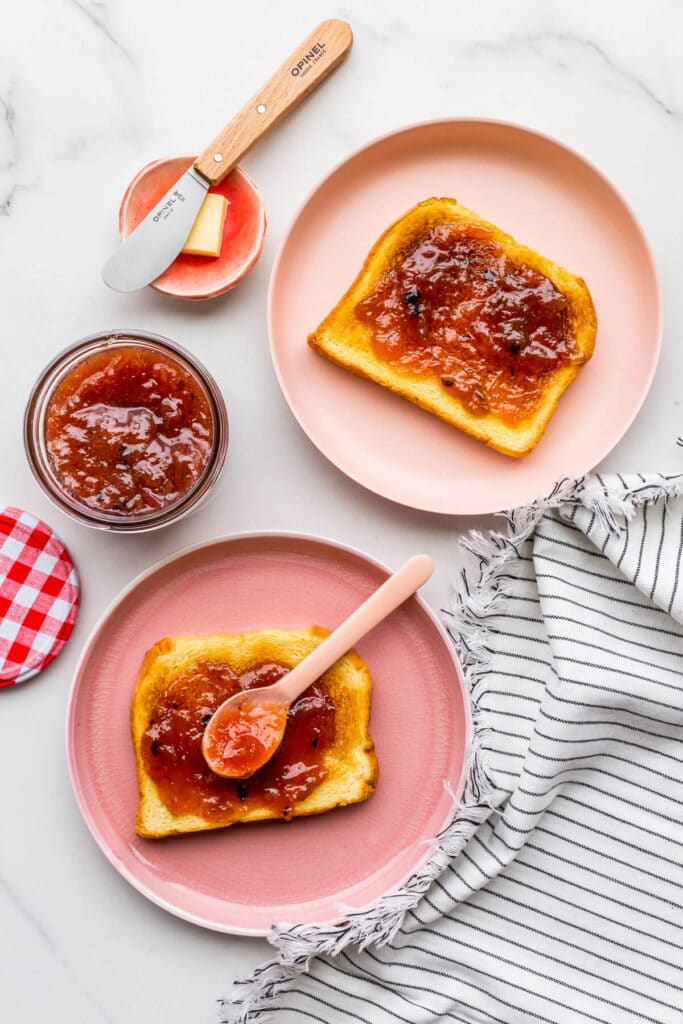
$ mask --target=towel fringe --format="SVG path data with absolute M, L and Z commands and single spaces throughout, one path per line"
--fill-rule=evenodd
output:
M 444 868 L 462 849 L 479 826 L 496 806 L 497 789 L 485 773 L 479 747 L 486 733 L 485 720 L 486 712 L 479 708 L 475 694 L 471 694 L 473 734 L 466 770 L 464 791 L 459 802 L 454 799 L 453 818 L 431 842 L 432 853 L 422 866 L 395 892 L 384 897 L 370 907 L 349 912 L 344 906 L 345 919 L 333 925 L 275 925 L 267 939 L 278 951 L 272 959 L 255 970 L 248 978 L 234 982 L 231 993 L 218 1000 L 221 1021 L 239 1024 L 261 1024 L 267 1019 L 269 1001 L 284 990 L 293 979 L 307 971 L 312 958 L 316 956 L 336 956 L 346 945 L 354 944 L 363 949 L 370 945 L 383 946 L 392 939 L 401 925 L 405 912 L 415 906 Z
M 459 544 L 469 556 L 471 565 L 462 569 L 446 625 L 458 652 L 470 693 L 474 729 L 463 794 L 459 802 L 454 800 L 452 821 L 433 841 L 432 855 L 399 889 L 368 908 L 350 912 L 342 907 L 345 918 L 333 925 L 275 925 L 268 938 L 277 951 L 274 958 L 255 969 L 249 977 L 234 983 L 232 993 L 218 1001 L 222 1023 L 261 1024 L 268 1018 L 268 1005 L 294 978 L 307 971 L 313 957 L 334 956 L 351 943 L 362 949 L 370 945 L 383 946 L 393 939 L 407 911 L 415 906 L 428 888 L 504 798 L 487 771 L 482 743 L 488 732 L 487 713 L 480 704 L 484 674 L 490 658 L 490 619 L 504 611 L 508 587 L 503 575 L 546 512 L 560 507 L 583 506 L 594 512 L 600 523 L 611 533 L 622 529 L 619 521 L 630 518 L 638 506 L 680 494 L 683 490 L 683 474 L 660 477 L 654 484 L 623 485 L 609 493 L 600 477 L 562 478 L 547 497 L 538 499 L 525 506 L 504 514 L 506 529 L 486 535 L 474 531 Z
M 482 681 L 490 663 L 492 638 L 490 619 L 504 613 L 510 587 L 506 577 L 513 563 L 519 559 L 521 546 L 531 537 L 539 522 L 548 511 L 560 508 L 584 507 L 592 513 L 608 533 L 619 533 L 641 505 L 665 501 L 683 493 L 683 474 L 658 474 L 646 484 L 642 477 L 635 478 L 609 477 L 609 489 L 601 475 L 590 475 L 559 480 L 547 496 L 500 515 L 505 519 L 506 529 L 485 534 L 473 530 L 459 545 L 469 556 L 469 564 L 460 569 L 460 577 L 447 618 L 447 630 L 454 642 L 473 698 L 477 699 Z
M 313 957 L 334 956 L 351 943 L 361 950 L 370 945 L 381 947 L 391 941 L 402 923 L 405 913 L 416 905 L 432 883 L 459 852 L 495 806 L 497 790 L 486 775 L 479 747 L 486 732 L 484 721 L 486 714 L 480 707 L 472 694 L 473 737 L 467 764 L 464 790 L 460 800 L 454 800 L 452 820 L 431 842 L 433 851 L 427 861 L 395 892 L 384 897 L 370 907 L 346 913 L 344 920 L 330 925 L 274 925 L 268 939 L 277 949 L 276 956 L 254 970 L 248 978 L 235 982 L 231 993 L 218 1001 L 221 1021 L 239 1024 L 262 1024 L 268 1017 L 268 1004 L 297 976 L 307 971 Z

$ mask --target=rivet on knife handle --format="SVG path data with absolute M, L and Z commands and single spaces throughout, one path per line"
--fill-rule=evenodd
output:
M 342 20 L 328 20 L 321 23 L 305 40 L 195 161 L 194 167 L 213 184 L 219 183 L 263 134 L 294 107 L 334 69 L 348 53 L 352 45 L 353 37 L 350 26 Z

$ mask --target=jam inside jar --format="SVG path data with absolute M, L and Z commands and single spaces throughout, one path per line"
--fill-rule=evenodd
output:
M 327 775 L 323 756 L 334 741 L 336 733 L 336 710 L 324 675 L 303 693 L 289 708 L 284 736 L 274 756 L 261 768 L 247 779 L 225 778 L 213 773 L 205 761 L 201 747 L 203 732 L 214 711 L 237 690 L 271 685 L 287 673 L 291 667 L 275 662 L 258 662 L 239 674 L 225 662 L 204 661 L 197 663 L 171 682 L 152 709 L 147 727 L 142 736 L 141 753 L 145 769 L 156 785 L 161 799 L 176 816 L 194 814 L 218 824 L 233 820 L 234 808 L 267 805 L 285 819 L 291 818 L 294 803 L 302 801 Z
M 372 329 L 372 345 L 376 356 L 408 374 L 434 377 L 475 416 L 494 414 L 512 425 L 532 415 L 542 396 L 547 375 L 573 362 L 582 362 L 584 357 L 576 348 L 568 298 L 545 276 L 533 267 L 511 259 L 485 225 L 435 224 L 403 252 L 397 262 L 382 275 L 373 292 L 356 306 L 356 316 Z
M 157 513 L 177 503 L 194 488 L 207 467 L 214 443 L 214 416 L 205 388 L 191 368 L 169 351 L 130 342 L 92 352 L 73 365 L 57 384 L 48 401 L 44 421 L 45 446 L 51 471 L 65 492 L 88 510 L 113 517 L 134 518 Z

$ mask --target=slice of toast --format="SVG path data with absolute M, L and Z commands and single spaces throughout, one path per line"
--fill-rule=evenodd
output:
M 389 227 L 372 248 L 356 280 L 308 340 L 311 347 L 330 360 L 352 372 L 382 385 L 506 455 L 517 457 L 528 454 L 538 442 L 558 404 L 559 399 L 593 351 L 597 329 L 597 320 L 591 296 L 583 280 L 523 245 L 452 198 L 432 198 L 418 204 Z M 544 276 L 559 293 L 569 360 L 550 371 L 538 372 L 531 381 L 534 391 L 533 402 L 516 418 L 465 403 L 438 370 L 418 373 L 399 359 L 390 361 L 376 352 L 373 325 L 358 315 L 357 307 L 382 287 L 388 273 L 398 269 L 432 231 L 453 225 L 452 232 L 475 237 L 480 234 L 494 259 L 505 259 L 507 266 L 526 274 L 526 267 Z M 485 348 L 474 355 L 493 377 L 495 369 L 486 367 Z M 503 371 L 514 376 L 516 356 L 511 355 Z M 432 341 L 427 327 L 423 341 L 428 351 Z M 471 273 L 482 273 L 479 259 Z M 417 300 L 413 298 L 412 313 L 418 313 Z M 407 303 L 412 299 L 405 293 Z
M 283 817 L 281 809 L 264 800 L 248 795 L 231 804 L 220 817 L 202 815 L 201 800 L 197 801 L 196 813 L 176 813 L 164 799 L 162 790 L 147 769 L 143 748 L 145 742 L 149 743 L 149 728 L 159 702 L 172 685 L 202 664 L 225 666 L 239 675 L 258 664 L 274 662 L 291 668 L 306 657 L 330 631 L 314 626 L 296 631 L 269 630 L 236 635 L 184 636 L 161 639 L 146 653 L 137 681 L 131 705 L 131 724 L 140 798 L 137 812 L 136 831 L 139 836 L 154 838 L 227 826 L 231 824 Z M 341 806 L 361 802 L 374 792 L 378 776 L 378 765 L 368 728 L 370 715 L 372 680 L 366 665 L 354 651 L 350 651 L 321 678 L 334 705 L 334 735 L 321 755 L 324 778 L 304 798 L 287 808 L 286 818 L 316 814 Z M 236 785 L 235 780 L 216 780 L 206 769 L 216 787 Z M 202 735 L 198 732 L 195 742 L 199 750 Z

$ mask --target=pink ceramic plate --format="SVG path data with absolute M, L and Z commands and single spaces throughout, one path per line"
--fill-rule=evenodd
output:
M 70 701 L 67 723 L 67 745 L 70 774 L 80 809 L 96 841 L 117 870 L 144 895 L 178 916 L 207 927 L 238 934 L 266 934 L 274 922 L 329 922 L 392 891 L 430 855 L 430 841 L 447 822 L 453 805 L 445 784 L 460 794 L 471 726 L 467 697 L 452 648 L 440 624 L 420 599 L 412 598 L 357 646 L 374 679 L 371 729 L 381 770 L 377 792 L 364 804 L 290 822 L 268 822 L 161 840 L 142 840 L 133 832 L 138 790 L 128 721 L 131 695 L 144 652 L 162 636 L 186 633 L 237 632 L 269 627 L 294 628 L 314 623 L 334 628 L 386 578 L 388 571 L 361 554 L 325 541 L 296 536 L 264 535 L 234 537 L 194 547 L 152 568 L 127 588 L 97 625 L 81 657 Z
M 548 490 L 557 476 L 581 474 L 596 465 L 622 437 L 644 400 L 656 368 L 661 338 L 661 300 L 653 258 L 637 220 L 611 184 L 579 155 L 552 139 L 514 125 L 482 120 L 446 120 L 407 128 L 372 143 L 345 161 L 320 184 L 298 213 L 281 248 L 272 273 L 269 301 L 269 326 L 272 356 L 281 387 L 297 420 L 316 446 L 340 469 L 367 488 L 402 504 L 434 512 L 468 514 L 485 513 L 521 504 Z M 305 339 L 349 287 L 376 239 L 396 218 L 420 200 L 433 196 L 453 196 L 536 250 L 585 278 L 597 308 L 599 331 L 594 355 L 568 390 L 537 449 L 520 461 L 501 455 L 382 388 L 334 366 L 308 348 Z

